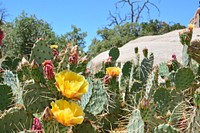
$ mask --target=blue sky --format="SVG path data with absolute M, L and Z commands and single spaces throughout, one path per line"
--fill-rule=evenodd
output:
M 76 25 L 77 27 L 82 29 L 82 31 L 87 32 L 88 35 L 86 39 L 86 46 L 90 46 L 92 38 L 96 37 L 96 31 L 106 25 L 110 23 L 109 19 L 108 21 L 109 11 L 115 12 L 115 3 L 119 0 L 1 0 L 2 7 L 6 8 L 7 12 L 9 16 L 6 21 L 10 22 L 18 16 L 20 15 L 23 10 L 30 15 L 31 14 L 35 14 L 38 19 L 42 19 L 49 23 L 52 27 L 54 32 L 58 35 L 64 34 L 67 32 L 71 31 L 71 25 Z M 198 7 L 198 0 L 150 0 L 154 3 L 159 7 L 160 11 L 160 16 L 155 9 L 151 9 L 150 18 L 152 19 L 156 19 L 164 21 L 168 23 L 180 23 L 186 27 Z M 146 13 L 144 13 L 142 21 L 147 21 L 148 18 Z M 123 11 L 129 11 L 128 8 L 123 8 Z

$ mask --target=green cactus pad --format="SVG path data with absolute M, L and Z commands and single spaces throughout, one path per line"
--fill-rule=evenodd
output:
M 130 77 L 131 69 L 133 64 L 131 64 L 133 63 L 129 61 L 127 62 L 123 65 L 122 72 L 123 75 L 121 76 L 126 77 Z
M 179 133 L 179 131 L 173 127 L 167 124 L 162 124 L 160 125 L 154 129 L 154 133 Z
M 138 109 L 134 110 L 133 110 L 132 114 L 129 120 L 129 122 L 127 128 L 127 133 L 144 133 L 144 123 L 140 114 L 140 110 L 136 110 Z
M 164 63 L 160 63 L 159 66 L 159 73 L 161 77 L 167 77 L 169 74 L 169 69 L 166 63 L 162 62 Z
M 178 91 L 182 91 L 186 89 L 191 85 L 194 80 L 195 76 L 192 70 L 190 69 L 192 68 L 183 67 L 185 68 L 182 68 L 178 69 L 175 75 L 175 82 L 174 80 L 176 88 Z
M 39 68 L 42 76 L 43 74 L 42 63 L 46 60 L 53 60 L 53 54 L 52 50 L 49 46 L 47 41 L 43 40 L 39 40 L 41 41 L 36 42 L 33 47 L 31 52 L 30 59 L 30 63 L 33 59 L 34 60 L 39 64 Z
M 4 61 L 2 61 L 1 66 L 3 69 L 6 69 L 15 71 L 18 65 L 21 60 L 20 58 L 12 57 L 6 57 Z
M 87 93 L 82 96 L 80 102 L 81 106 L 83 109 L 83 111 L 90 100 L 91 96 L 92 96 L 93 88 L 93 83 L 91 79 L 90 78 L 86 79 L 88 80 L 89 86 Z
M 93 90 L 92 95 L 89 102 L 86 106 L 86 111 L 94 115 L 96 115 L 100 113 L 104 110 L 104 106 L 107 102 L 107 98 L 106 93 L 104 89 L 103 84 L 100 80 L 94 80 L 93 83 Z
M 23 131 L 25 129 L 29 129 L 31 128 L 32 120 L 32 116 L 30 114 L 26 113 L 27 112 L 23 109 L 21 109 L 17 107 L 12 107 L 14 108 L 10 108 L 10 109 L 5 111 L 0 117 L 0 128 L 2 133 L 7 133 Z
M 148 78 L 148 75 L 151 73 L 152 69 L 151 62 L 148 58 L 144 58 L 141 63 L 140 70 L 140 77 L 143 83 L 144 84 L 145 84 Z
M 34 83 L 36 84 L 32 83 L 34 84 L 28 84 L 24 86 L 24 93 L 23 95 L 24 105 L 27 111 L 28 112 L 33 114 L 34 113 L 42 112 L 45 108 L 46 107 L 50 105 L 51 99 L 51 94 L 49 92 L 48 88 L 44 87 L 42 87 L 38 84 Z
M 81 124 L 73 127 L 73 132 L 76 133 L 98 133 L 96 127 L 95 129 L 95 125 L 94 127 L 93 124 L 89 121 L 85 121 Z
M 109 56 L 113 57 L 112 58 L 112 60 L 116 61 L 120 55 L 120 53 L 119 49 L 114 47 L 115 48 L 112 48 L 109 52 Z
M 12 103 L 12 100 L 13 96 L 11 87 L 10 87 L 6 85 L 2 85 L 1 83 L 0 88 L 0 110 L 3 111 L 3 110 L 8 108 Z
M 169 109 L 170 104 L 171 100 L 171 98 L 170 91 L 165 88 L 161 87 L 162 88 L 157 89 L 153 96 L 154 100 L 154 101 L 157 105 L 157 108 L 160 114 L 163 115 L 161 114 L 166 114 Z

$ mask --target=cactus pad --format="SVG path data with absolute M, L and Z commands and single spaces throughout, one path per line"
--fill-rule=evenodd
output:
M 0 85 L 0 109 L 2 112 L 5 108 L 6 109 L 11 105 L 12 101 L 13 93 L 12 95 L 12 90 L 9 86 L 5 85 Z
M 179 133 L 179 131 L 170 125 L 166 124 L 162 124 L 160 125 L 154 129 L 154 133 Z
M 191 85 L 194 80 L 195 76 L 192 70 L 190 69 L 192 68 L 183 67 L 185 68 L 182 68 L 178 69 L 175 75 L 175 85 L 177 90 L 182 91 L 186 89 Z
M 130 117 L 127 129 L 127 133 L 144 133 L 144 123 L 140 114 L 140 111 L 136 109 L 136 110 L 133 111 L 131 117 Z
M 118 58 L 120 54 L 120 53 L 119 49 L 114 47 L 115 48 L 112 48 L 109 52 L 109 56 L 113 57 L 112 58 L 112 60 L 116 61 Z

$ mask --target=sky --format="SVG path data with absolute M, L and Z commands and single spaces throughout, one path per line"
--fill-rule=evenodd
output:
M 17 17 L 24 11 L 30 15 L 36 15 L 37 19 L 42 19 L 51 25 L 54 32 L 58 35 L 62 35 L 68 32 L 72 31 L 71 25 L 76 25 L 79 29 L 80 27 L 83 32 L 87 32 L 87 36 L 85 40 L 86 42 L 86 52 L 88 47 L 91 43 L 91 40 L 95 37 L 97 37 L 96 31 L 103 28 L 103 27 L 108 25 L 110 22 L 108 18 L 109 16 L 109 11 L 115 13 L 115 3 L 120 0 L 1 0 L 0 2 L 2 7 L 6 9 L 8 16 L 6 19 L 7 22 L 11 22 Z M 179 23 L 183 25 L 187 26 L 193 16 L 199 5 L 197 0 L 149 0 L 159 7 L 160 13 L 154 8 L 150 6 L 150 15 L 149 17 L 145 11 L 143 14 L 143 18 L 139 21 L 147 21 L 150 19 L 157 19 L 171 24 L 175 23 Z M 130 11 L 128 7 L 119 8 L 121 13 Z

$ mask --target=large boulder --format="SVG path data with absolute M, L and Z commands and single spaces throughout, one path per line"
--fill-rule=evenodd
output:
M 137 39 L 133 40 L 129 42 L 123 46 L 119 48 L 120 52 L 120 55 L 117 61 L 118 62 L 125 63 L 123 62 L 129 61 L 135 59 L 134 48 L 137 47 L 138 47 L 141 59 L 143 59 L 143 55 L 142 50 L 145 48 L 147 48 L 149 52 L 154 54 L 154 65 L 157 64 L 171 60 L 172 58 L 171 59 L 172 54 L 175 54 L 177 58 L 178 61 L 181 62 L 182 52 L 182 45 L 180 42 L 179 36 L 179 32 L 183 30 L 176 30 L 162 35 L 148 36 L 141 37 Z M 108 58 L 108 52 L 110 51 L 106 51 L 102 53 L 101 53 L 91 60 L 93 72 L 94 71 L 100 70 L 102 62 Z M 195 39 L 200 38 L 200 28 L 194 28 L 193 33 L 193 35 L 192 39 Z

